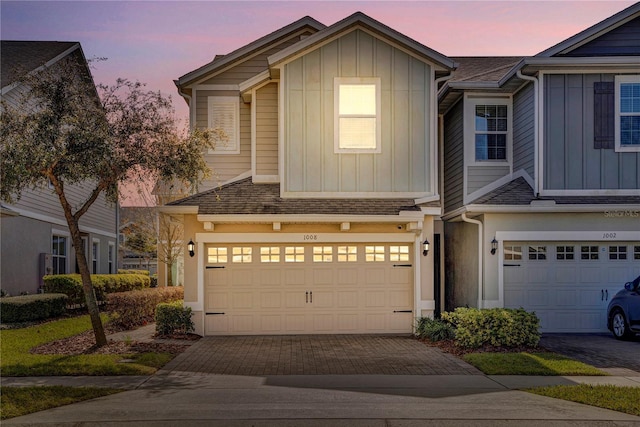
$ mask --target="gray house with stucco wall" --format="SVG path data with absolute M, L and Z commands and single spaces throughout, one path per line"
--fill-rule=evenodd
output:
M 62 209 L 58 198 L 51 188 L 43 187 L 24 190 L 21 198 L 13 204 L 2 204 L 0 208 L 0 288 L 8 294 L 37 293 L 42 283 L 42 276 L 46 274 L 76 273 L 75 253 Z M 17 83 L 19 72 L 36 72 L 41 67 L 52 67 L 63 58 L 74 57 L 86 65 L 86 61 L 79 42 L 21 41 L 2 41 L 0 50 L 1 56 L 1 96 L 3 101 L 8 103 L 17 102 L 24 87 Z M 102 194 L 80 221 L 80 229 L 83 235 L 84 249 L 92 273 L 115 273 L 117 269 L 117 206 L 106 202 Z M 84 188 L 81 184 L 66 187 L 71 203 L 83 201 L 90 194 L 90 188 Z M 87 65 L 87 74 L 91 74 Z

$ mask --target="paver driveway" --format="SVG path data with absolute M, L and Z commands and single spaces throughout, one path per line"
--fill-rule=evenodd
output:
M 428 346 L 412 337 L 402 336 L 359 335 L 304 335 L 300 336 L 258 336 L 204 337 L 164 367 L 164 371 L 178 371 L 233 375 L 259 376 L 272 375 L 355 375 L 359 374 L 378 375 L 481 375 L 478 370 L 461 360 L 434 347 Z

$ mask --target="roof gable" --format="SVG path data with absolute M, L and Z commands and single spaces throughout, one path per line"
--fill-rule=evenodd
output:
M 359 28 L 367 30 L 373 34 L 391 44 L 397 45 L 407 50 L 416 56 L 424 58 L 440 66 L 441 69 L 449 70 L 455 68 L 455 62 L 441 53 L 429 48 L 368 16 L 361 12 L 356 12 L 350 16 L 283 50 L 269 57 L 269 66 L 273 67 L 293 60 L 305 52 L 318 48 L 343 34 Z
M 28 73 L 46 65 L 50 65 L 56 62 L 60 59 L 70 54 L 81 46 L 78 42 L 38 41 L 6 41 L 2 40 L 0 46 L 0 59 L 1 67 L 0 71 L 1 85 L 3 89 L 8 86 L 17 81 L 23 73 Z
M 306 29 L 309 29 L 315 32 L 327 27 L 313 18 L 307 16 L 258 39 L 226 55 L 216 55 L 214 60 L 205 65 L 182 76 L 176 81 L 176 85 L 183 86 L 193 83 L 197 80 L 200 80 L 217 71 L 227 68 L 233 64 L 241 61 L 247 57 L 276 43 Z
M 609 49 L 598 46 L 598 39 L 610 39 L 618 33 L 618 36 L 628 30 L 636 31 L 635 35 L 630 36 L 636 40 L 636 43 L 634 55 L 638 54 L 637 40 L 640 39 L 640 33 L 638 33 L 638 22 L 637 20 L 640 16 L 640 1 L 618 13 L 555 45 L 544 51 L 537 54 L 536 57 L 571 56 L 594 56 L 627 55 L 627 53 L 616 53 L 615 45 L 610 45 Z M 633 40 L 629 43 L 633 45 Z

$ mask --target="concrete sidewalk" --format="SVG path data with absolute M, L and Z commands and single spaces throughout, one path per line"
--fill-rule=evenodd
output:
M 640 377 L 538 377 L 467 375 L 301 375 L 257 377 L 200 374 L 161 371 L 149 377 L 100 377 L 2 378 L 2 387 L 49 383 L 77 385 L 81 384 L 125 387 L 130 391 L 3 421 L 3 425 L 56 426 L 108 426 L 227 425 L 236 426 L 351 425 L 382 426 L 445 425 L 484 426 L 505 425 L 532 426 L 544 422 L 546 426 L 567 425 L 640 425 L 640 418 L 612 411 L 536 395 L 518 390 L 525 387 L 590 382 L 640 387 Z

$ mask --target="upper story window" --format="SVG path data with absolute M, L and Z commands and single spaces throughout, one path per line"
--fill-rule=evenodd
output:
M 510 159 L 511 133 L 511 101 L 510 97 L 498 98 L 477 98 L 469 96 L 465 102 L 465 136 L 468 158 L 471 164 L 482 165 L 501 163 L 508 163 Z
M 208 128 L 218 128 L 223 130 L 227 140 L 217 142 L 214 150 L 209 150 L 209 154 L 240 154 L 240 130 L 239 107 L 239 97 L 229 96 L 210 96 L 208 99 Z
M 615 77 L 615 145 L 616 151 L 640 151 L 640 75 L 621 75 Z
M 354 78 L 336 77 L 334 81 L 334 105 L 335 109 L 334 126 L 334 152 L 339 153 L 381 153 L 380 113 L 381 109 L 380 100 L 380 78 Z

